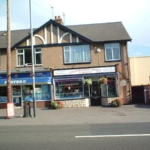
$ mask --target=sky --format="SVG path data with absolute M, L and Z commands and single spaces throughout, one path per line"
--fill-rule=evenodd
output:
M 32 24 L 33 28 L 38 28 L 50 19 L 54 19 L 55 16 L 61 16 L 66 26 L 67 25 L 92 24 L 95 23 L 119 22 L 121 21 L 125 27 L 130 36 L 132 41 L 128 43 L 128 53 L 129 57 L 150 56 L 150 15 L 150 0 L 74 0 L 31 0 L 32 16 Z M 30 28 L 29 2 L 29 0 L 10 0 L 11 4 L 11 30 L 24 29 Z M 0 31 L 6 30 L 7 24 L 7 10 L 6 6 L 7 0 L 0 0 Z

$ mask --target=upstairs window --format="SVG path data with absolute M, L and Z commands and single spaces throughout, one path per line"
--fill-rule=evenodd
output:
M 105 47 L 105 60 L 108 61 L 116 61 L 120 60 L 120 47 L 119 43 L 109 43 L 104 45 Z
M 18 66 L 24 66 L 25 64 L 30 65 L 32 64 L 32 53 L 31 49 L 19 49 L 18 52 L 17 56 L 18 58 Z M 41 58 L 42 53 L 40 48 L 36 48 L 38 49 L 34 49 L 34 55 L 35 61 L 34 59 L 35 65 L 39 65 L 42 64 L 41 59 L 42 61 L 42 56 Z
M 77 46 L 65 46 L 64 49 L 64 62 L 65 64 L 78 63 L 85 63 L 90 62 L 90 57 L 91 59 L 90 52 L 90 46 L 88 45 L 79 45 Z

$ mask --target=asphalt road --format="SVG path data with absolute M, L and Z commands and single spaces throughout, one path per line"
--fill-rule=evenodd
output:
M 150 122 L 145 122 L 143 123 L 129 123 L 95 124 L 91 124 L 69 125 L 32 125 L 20 126 L 22 125 L 17 126 L 11 125 L 13 126 L 0 126 L 0 150 L 150 150 Z M 110 137 L 105 137 L 108 136 Z

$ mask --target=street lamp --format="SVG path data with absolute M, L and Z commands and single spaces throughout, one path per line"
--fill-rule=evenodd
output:
M 34 60 L 34 53 L 33 38 L 33 33 L 32 22 L 32 18 L 31 9 L 32 11 L 31 4 L 31 0 L 29 0 L 30 14 L 30 28 L 31 32 L 30 30 L 31 34 L 31 44 L 32 58 L 32 72 L 31 73 L 33 81 L 33 107 L 34 117 L 36 117 L 36 105 L 35 90 L 35 72 L 34 63 L 35 65 Z

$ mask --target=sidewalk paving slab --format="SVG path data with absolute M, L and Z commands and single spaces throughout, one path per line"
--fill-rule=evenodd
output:
M 6 119 L 6 109 L 0 109 L 0 126 L 15 125 L 54 125 L 83 124 L 93 124 L 114 123 L 119 123 L 146 122 L 150 122 L 150 105 L 124 105 L 120 107 L 107 107 L 97 106 L 81 108 L 65 108 L 54 110 L 56 109 L 42 108 L 37 108 L 36 111 L 36 117 L 24 117 L 23 118 L 24 112 L 23 108 L 15 108 L 15 117 L 10 119 Z M 31 110 L 31 115 L 33 116 L 33 107 Z

